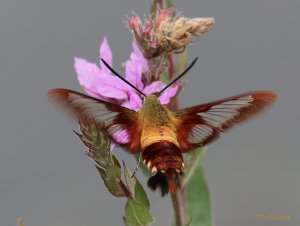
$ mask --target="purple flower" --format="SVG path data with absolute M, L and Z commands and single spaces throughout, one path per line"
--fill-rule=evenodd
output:
M 88 94 L 96 98 L 119 104 L 130 109 L 137 111 L 142 106 L 142 97 L 134 89 L 112 74 L 101 61 L 99 67 L 95 64 L 81 58 L 75 58 L 74 66 L 77 73 L 77 76 L 80 84 Z M 156 81 L 147 86 L 146 87 L 142 81 L 143 73 L 149 70 L 147 61 L 134 41 L 132 45 L 133 50 L 128 61 L 125 62 L 125 78 L 134 86 L 145 94 L 148 95 L 152 93 L 158 92 L 166 86 L 162 81 Z M 108 64 L 112 66 L 112 54 L 107 40 L 105 37 L 100 47 L 100 57 L 104 59 Z M 174 85 L 168 89 L 159 97 L 161 104 L 168 104 L 170 100 L 177 92 L 178 86 Z

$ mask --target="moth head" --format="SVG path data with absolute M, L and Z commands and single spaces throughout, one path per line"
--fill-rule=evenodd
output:
M 146 104 L 151 104 L 160 103 L 160 101 L 158 95 L 154 94 L 151 94 L 143 98 L 143 106 L 144 104 L 148 105 Z

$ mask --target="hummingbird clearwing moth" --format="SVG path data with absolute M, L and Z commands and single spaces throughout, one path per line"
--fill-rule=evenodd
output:
M 141 108 L 136 112 L 127 108 L 82 94 L 71 90 L 63 89 L 53 89 L 48 92 L 49 98 L 64 106 L 70 113 L 76 117 L 81 117 L 86 116 L 94 118 L 96 122 L 103 123 L 111 139 L 115 142 L 124 147 L 131 153 L 136 153 L 141 152 L 142 158 L 144 163 L 153 174 L 148 181 L 148 186 L 153 190 L 160 188 L 163 197 L 169 192 L 175 192 L 180 185 L 179 180 L 179 175 L 183 173 L 184 168 L 183 153 L 186 153 L 198 147 L 204 146 L 216 140 L 222 132 L 226 131 L 235 125 L 248 119 L 260 112 L 273 103 L 277 98 L 276 94 L 270 91 L 254 91 L 223 99 L 175 111 L 171 111 L 165 106 L 160 103 L 158 96 L 168 87 L 189 71 L 196 61 L 197 57 L 189 67 L 160 92 L 156 95 L 152 94 L 148 96 L 144 95 L 141 91 L 137 91 L 145 96 Z M 109 69 L 115 74 L 120 77 L 106 62 L 102 60 Z M 125 80 L 126 83 L 137 89 Z

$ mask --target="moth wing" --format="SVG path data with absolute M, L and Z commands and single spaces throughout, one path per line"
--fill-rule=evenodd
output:
M 136 122 L 138 116 L 136 112 L 124 107 L 111 103 L 104 101 L 70 90 L 64 89 L 53 89 L 48 92 L 48 95 L 51 101 L 64 108 L 73 116 L 78 118 L 86 116 L 91 117 L 98 123 L 104 123 L 105 126 L 112 140 L 119 144 L 128 148 L 133 152 L 139 152 L 139 139 Z
M 224 132 L 236 125 L 249 119 L 253 116 L 270 106 L 277 98 L 275 93 L 268 91 L 253 91 L 224 99 L 199 105 L 174 112 L 176 118 L 179 119 L 179 124 L 177 127 L 177 137 L 182 151 L 187 152 L 192 149 L 206 145 L 212 142 L 218 138 L 221 132 Z

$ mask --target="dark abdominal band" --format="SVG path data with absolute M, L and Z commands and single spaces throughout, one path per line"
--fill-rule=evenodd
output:
M 175 192 L 179 185 L 179 181 L 178 174 L 182 172 L 183 166 L 183 160 L 181 152 L 179 148 L 174 144 L 170 142 L 166 141 L 159 141 L 152 144 L 145 148 L 143 152 L 142 151 L 142 156 L 146 165 L 149 164 L 150 172 L 155 166 L 157 173 L 148 180 L 148 185 L 153 191 L 159 186 L 163 196 L 169 192 Z

